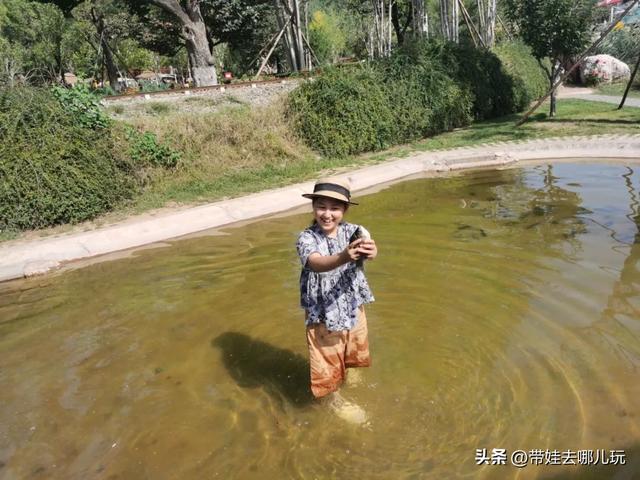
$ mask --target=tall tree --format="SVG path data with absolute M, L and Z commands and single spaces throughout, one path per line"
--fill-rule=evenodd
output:
M 459 38 L 459 5 L 458 0 L 440 0 L 440 15 L 442 34 L 445 39 L 454 42 L 458 42 Z
M 531 48 L 541 67 L 545 72 L 549 80 L 550 88 L 554 86 L 561 72 L 561 68 L 564 63 L 569 61 L 571 56 L 580 53 L 588 43 L 590 36 L 590 29 L 594 4 L 593 0 L 504 0 L 508 16 L 514 24 L 518 26 L 521 37 Z M 556 116 L 556 95 L 555 90 L 551 95 L 550 116 Z M 550 67 L 542 63 L 545 58 L 550 59 Z
M 297 71 L 305 69 L 306 65 L 306 52 L 302 22 L 303 18 L 302 5 L 300 0 L 273 0 L 276 11 L 276 15 L 279 27 L 284 31 L 283 37 L 288 61 L 292 71 Z
M 211 48 L 204 19 L 201 10 L 201 0 L 151 0 L 147 1 L 163 9 L 173 15 L 179 21 L 181 28 L 180 34 L 185 43 L 189 59 L 191 74 L 196 86 L 206 86 L 218 84 L 214 58 Z
M 38 3 L 25 0 L 2 0 L 0 7 L 0 13 L 2 17 L 0 23 L 0 60 L 5 82 L 12 84 L 19 75 L 31 81 L 38 82 L 61 82 L 67 59 L 67 53 L 63 47 L 63 38 L 67 23 L 61 11 L 55 5 Z
M 480 28 L 479 31 L 482 36 L 484 45 L 489 48 L 493 47 L 495 42 L 495 26 L 497 15 L 497 0 L 476 0 L 478 12 L 478 19 Z
M 138 23 L 136 17 L 131 15 L 125 3 L 121 0 L 86 0 L 72 10 L 73 18 L 79 23 L 84 23 L 93 27 L 84 29 L 85 36 L 84 40 L 90 44 L 95 51 L 98 58 L 104 64 L 111 88 L 118 93 L 122 88 L 118 80 L 121 75 L 121 69 L 126 67 L 117 58 L 117 42 L 129 37 L 134 30 Z

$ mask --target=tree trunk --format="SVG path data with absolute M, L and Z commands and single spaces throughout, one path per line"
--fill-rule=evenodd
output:
M 90 10 L 91 20 L 96 29 L 96 32 L 99 38 L 99 47 L 102 51 L 102 57 L 106 68 L 110 86 L 118 94 L 122 89 L 122 88 L 118 81 L 119 74 L 113 53 L 107 41 L 107 29 L 104 21 L 104 17 L 93 8 Z
M 209 86 L 218 84 L 213 55 L 211 53 L 204 20 L 200 22 L 193 22 L 189 25 L 183 25 L 183 31 L 185 32 L 186 48 L 190 61 L 192 77 L 196 86 Z
M 118 93 L 122 91 L 123 87 L 118 81 L 119 76 L 119 72 L 115 61 L 113 53 L 104 36 L 101 36 L 101 47 L 103 51 L 103 56 L 109 82 L 111 87 L 114 91 Z
M 185 42 L 189 60 L 192 78 L 197 86 L 209 86 L 218 84 L 214 58 L 210 47 L 205 24 L 200 9 L 200 0 L 186 0 L 180 3 L 176 0 L 147 0 L 151 3 L 156 5 L 175 16 L 179 20 L 182 27 L 182 36 Z
M 276 16 L 281 30 L 287 23 L 288 19 L 290 19 L 284 33 L 285 48 L 291 71 L 293 72 L 301 70 L 305 68 L 305 54 L 304 41 L 301 21 L 299 0 L 286 0 L 274 0 L 274 4 L 276 8 Z
M 442 33 L 443 37 L 447 40 L 451 40 L 449 31 L 448 16 L 449 18 L 448 11 L 448 0 L 440 0 L 440 16 Z
M 555 61 L 551 67 L 550 84 L 550 88 L 553 88 L 557 79 L 558 73 L 560 71 Z M 556 95 L 557 95 L 555 90 L 553 90 L 551 94 L 550 101 L 550 110 L 549 117 L 556 117 Z
M 488 48 L 492 48 L 495 43 L 495 26 L 497 14 L 497 0 L 488 0 L 486 26 L 486 41 L 485 43 Z
M 399 14 L 397 2 L 393 2 L 392 7 L 392 21 L 398 42 L 398 45 L 402 45 L 404 41 L 404 33 L 400 25 L 399 18 Z
M 428 30 L 426 18 L 426 11 L 424 3 L 424 0 L 412 0 L 411 5 L 411 14 L 412 28 L 415 35 L 419 37 L 424 36 L 426 33 L 428 37 Z
M 459 39 L 459 15 L 458 0 L 440 0 L 440 14 L 443 37 L 447 40 L 452 41 L 457 43 Z
M 293 25 L 295 34 L 296 44 L 296 49 L 298 68 L 300 70 L 305 70 L 305 52 L 303 40 L 303 36 L 301 20 L 299 0 L 293 0 L 293 13 L 295 16 L 295 24 Z

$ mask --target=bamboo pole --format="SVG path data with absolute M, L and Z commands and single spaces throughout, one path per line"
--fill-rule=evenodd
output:
M 483 40 L 480 34 L 476 28 L 462 0 L 457 0 L 463 13 L 463 18 L 464 16 L 466 21 L 467 19 L 467 24 L 470 25 L 473 30 L 472 33 L 474 32 L 477 36 L 480 44 L 484 47 L 486 48 L 486 45 Z M 472 35 L 472 39 L 473 38 L 473 34 Z M 474 42 L 475 44 L 475 39 Z
M 269 59 L 280 39 L 284 33 L 288 26 L 291 20 L 291 16 L 283 26 L 273 44 L 267 55 L 263 61 L 254 79 L 254 80 L 258 78 Z
M 633 72 L 630 78 L 626 88 L 622 99 L 621 102 L 618 107 L 618 110 L 622 109 L 626 100 L 626 99 L 636 75 L 639 67 L 640 67 L 640 56 L 639 56 L 637 61 Z
M 499 14 L 496 14 L 496 16 L 499 22 L 503 28 L 507 35 L 510 41 L 513 41 L 513 37 L 510 32 L 509 30 L 502 20 Z
M 625 11 L 620 14 L 591 46 L 585 51 L 581 55 L 576 63 L 568 70 L 561 77 L 551 88 L 546 95 L 541 98 L 515 125 L 517 127 L 521 126 L 535 110 L 537 110 L 556 89 L 566 80 L 573 70 L 579 66 L 582 62 L 608 35 L 613 29 L 629 12 L 640 0 L 633 0 Z

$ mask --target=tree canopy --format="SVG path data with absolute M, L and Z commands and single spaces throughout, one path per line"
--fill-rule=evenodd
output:
M 547 73 L 551 87 L 555 84 L 562 65 L 584 49 L 589 41 L 595 2 L 591 0 L 504 0 L 508 17 L 518 28 L 519 34 L 523 41 L 531 47 L 533 55 L 540 61 L 541 68 Z M 555 93 L 551 96 L 550 116 L 556 115 Z M 550 65 L 546 65 L 541 61 L 547 57 L 550 61 Z

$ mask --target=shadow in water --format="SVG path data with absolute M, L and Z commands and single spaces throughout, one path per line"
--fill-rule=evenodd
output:
M 609 479 L 614 480 L 640 480 L 640 444 L 632 447 L 624 449 L 626 465 L 578 465 L 569 467 L 564 472 L 553 475 L 546 475 L 542 477 L 545 480 L 605 480 Z
M 309 364 L 307 359 L 289 350 L 279 348 L 262 341 L 253 339 L 247 335 L 235 332 L 225 332 L 211 341 L 212 348 L 219 348 L 222 352 L 222 359 L 227 370 L 240 387 L 247 388 L 263 387 L 271 396 L 280 401 L 286 401 L 296 406 L 300 407 L 310 404 L 313 400 L 309 385 Z

